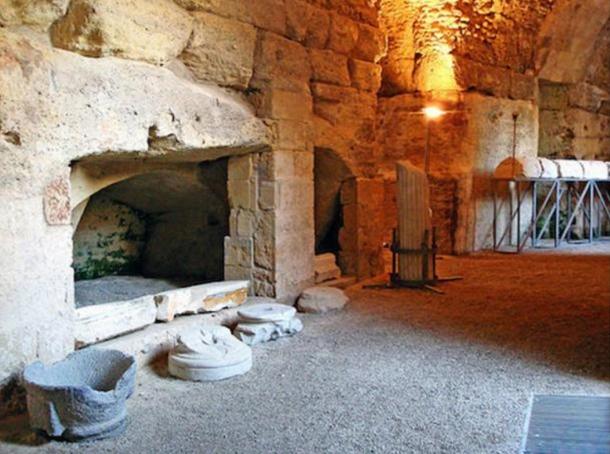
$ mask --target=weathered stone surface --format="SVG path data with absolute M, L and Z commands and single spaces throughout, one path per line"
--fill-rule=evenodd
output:
M 559 173 L 560 178 L 584 178 L 584 170 L 580 162 L 576 160 L 569 160 L 559 159 L 554 161 L 558 167 Z
M 358 35 L 359 29 L 358 24 L 343 16 L 336 14 L 332 14 L 327 47 L 332 50 L 340 54 L 349 55 L 355 47 L 358 41 Z
M 242 322 L 260 323 L 271 322 L 276 322 L 290 320 L 296 313 L 296 309 L 293 307 L 281 304 L 273 303 L 263 303 L 246 306 L 238 310 L 238 314 Z
M 323 313 L 335 310 L 341 310 L 348 303 L 349 299 L 343 291 L 337 288 L 318 286 L 320 287 L 312 287 L 304 290 L 298 300 L 297 305 L 300 312 L 313 313 Z
M 70 184 L 68 176 L 59 176 L 46 186 L 44 192 L 44 209 L 46 220 L 49 225 L 69 225 L 71 221 L 70 190 Z
M 255 63 L 253 83 L 256 87 L 269 87 L 294 91 L 307 91 L 307 86 L 311 76 L 311 68 L 306 49 L 298 43 L 278 36 L 272 33 L 265 32 L 260 35 L 259 42 L 255 56 Z
M 328 39 L 330 23 L 330 16 L 327 10 L 322 8 L 318 8 L 303 0 L 293 0 L 285 2 L 286 10 L 286 21 L 287 25 L 286 32 L 287 37 L 304 44 L 310 48 L 324 48 Z
M 178 55 L 185 47 L 192 30 L 192 19 L 187 13 L 170 0 L 129 0 L 118 2 L 111 2 L 100 0 L 73 0 L 66 15 L 54 24 L 51 30 L 51 39 L 55 46 L 92 57 L 115 56 L 131 59 L 143 60 L 155 63 L 163 63 Z
M 220 380 L 243 374 L 250 370 L 252 363 L 252 353 L 249 347 L 232 336 L 228 328 L 211 325 L 187 331 L 179 336 L 176 347 L 170 352 L 168 359 L 168 368 L 171 375 L 187 380 L 198 381 L 213 381 Z
M 153 295 L 130 300 L 82 307 L 76 310 L 75 343 L 77 347 L 91 344 L 142 328 L 155 322 L 157 311 Z
M 555 178 L 559 177 L 559 173 L 557 164 L 552 160 L 545 158 L 538 158 L 542 169 L 541 178 Z
M 26 1 L 0 0 L 0 25 L 4 26 L 17 25 L 22 24 L 36 26 L 42 28 L 46 28 L 59 18 L 64 15 L 71 0 L 32 0 Z
M 345 86 L 350 86 L 350 76 L 348 71 L 347 58 L 344 56 L 329 50 L 310 49 L 308 51 L 312 69 L 312 80 L 316 81 Z
M 315 283 L 318 284 L 323 283 L 323 282 L 341 277 L 341 271 L 336 264 L 336 258 L 334 254 L 330 253 L 326 253 L 324 254 L 316 255 L 314 259 L 315 273 Z
M 513 159 L 509 157 L 503 160 L 496 168 L 494 172 L 494 177 L 503 179 L 520 178 L 541 178 L 543 172 L 542 165 L 538 158 L 526 156 Z
M 50 437 L 58 437 L 72 441 L 112 437 L 121 433 L 125 429 L 127 413 L 125 403 L 132 393 L 135 385 L 136 367 L 135 358 L 118 351 L 88 348 L 71 354 L 65 359 L 49 366 L 36 362 L 26 367 L 23 376 L 27 394 L 27 400 L 30 424 L 33 429 L 45 431 Z
M 201 301 L 201 304 L 204 311 L 213 312 L 221 309 L 239 306 L 244 302 L 247 296 L 249 281 L 230 281 L 207 284 L 195 287 L 192 291 L 193 299 Z
M 197 309 L 198 309 L 191 299 L 191 292 L 190 288 L 170 290 L 154 296 L 154 299 L 156 307 L 156 321 L 168 322 L 173 320 L 177 314 L 197 313 Z
M 356 44 L 352 52 L 352 56 L 357 59 L 377 63 L 386 54 L 386 43 L 384 33 L 377 28 L 367 25 L 361 24 L 359 25 L 358 38 Z
M 580 82 L 590 66 L 595 50 L 597 39 L 610 17 L 610 3 L 603 1 L 581 2 L 566 2 L 557 2 L 551 13 L 544 20 L 537 36 L 536 68 L 540 78 L 557 82 L 572 83 Z
M 141 330 L 119 336 L 96 345 L 95 348 L 115 349 L 134 356 L 139 366 L 144 366 L 163 358 L 167 358 L 169 351 L 177 345 L 177 339 L 181 333 L 209 325 L 234 326 L 238 321 L 237 308 L 230 308 L 215 312 L 198 314 L 175 318 L 171 323 L 156 323 L 148 326 Z
M 608 179 L 608 163 L 601 161 L 580 161 L 583 168 L 583 172 L 584 178 L 591 179 L 595 179 L 604 180 Z
M 234 335 L 247 345 L 252 346 L 262 343 L 275 340 L 282 337 L 291 336 L 295 335 L 303 329 L 303 324 L 298 318 L 294 317 L 290 319 L 276 322 L 256 323 L 239 323 L 234 330 Z
M 254 52 L 256 41 L 256 31 L 254 27 L 237 21 L 223 18 L 216 15 L 202 12 L 192 13 L 195 20 L 193 34 L 180 58 L 199 80 L 216 83 L 220 85 L 243 89 L 247 87 L 252 75 Z
M 349 69 L 351 80 L 351 85 L 358 90 L 376 92 L 380 89 L 381 83 L 382 69 L 380 65 L 363 61 L 356 59 L 349 59 Z
M 19 134 L 22 153 L 42 143 L 47 154 L 59 153 L 56 159 L 68 162 L 86 155 L 114 151 L 147 151 L 155 141 L 170 136 L 176 140 L 174 147 L 184 151 L 223 147 L 247 147 L 259 142 L 266 142 L 266 128 L 255 116 L 246 103 L 215 88 L 200 86 L 177 77 L 168 70 L 136 62 L 113 59 L 86 59 L 74 54 L 59 51 L 46 47 L 44 43 L 16 33 L 0 30 L 0 47 L 8 62 L 0 68 L 0 89 L 4 94 L 0 103 L 0 121 L 4 127 Z M 17 107 L 30 102 L 37 103 L 36 122 L 25 110 Z M 20 71 L 18 61 L 28 64 L 31 70 L 26 73 Z M 168 152 L 166 148 L 149 153 L 160 155 Z M 48 84 L 49 73 L 53 73 L 54 85 Z M 57 116 L 66 119 L 57 124 Z
M 191 11 L 205 11 L 229 18 L 252 24 L 259 28 L 283 35 L 286 30 L 286 15 L 283 0 L 259 0 L 246 2 L 242 0 L 175 0 L 175 2 L 184 8 Z
M 271 119 L 306 120 L 310 118 L 313 109 L 311 96 L 305 92 L 296 92 L 284 90 L 270 89 L 261 94 L 250 98 L 254 103 L 257 108 L 257 112 L 260 116 Z
M 201 312 L 215 312 L 225 308 L 236 307 L 244 303 L 246 299 L 249 285 L 249 281 L 238 280 L 240 281 L 228 281 L 203 284 L 169 291 L 154 295 L 154 298 L 157 309 L 156 316 L 156 320 L 161 321 L 172 321 L 176 315 L 189 314 L 193 314 Z

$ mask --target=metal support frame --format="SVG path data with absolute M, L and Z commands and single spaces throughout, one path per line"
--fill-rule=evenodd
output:
M 390 276 L 391 282 L 397 286 L 418 288 L 436 284 L 438 281 L 438 277 L 436 274 L 436 258 L 437 254 L 436 229 L 432 228 L 432 243 L 429 247 L 429 239 L 430 233 L 427 229 L 424 233 L 424 237 L 419 249 L 408 249 L 400 248 L 397 236 L 396 228 L 393 231 L 393 241 L 390 247 L 392 254 L 392 272 Z M 398 271 L 398 259 L 400 255 L 418 255 L 422 257 L 422 280 L 418 280 L 408 281 L 400 279 Z M 431 277 L 429 267 L 430 261 L 432 268 L 432 275 Z
M 557 248 L 564 242 L 575 243 L 573 229 L 579 215 L 582 215 L 584 231 L 588 243 L 604 239 L 603 224 L 604 218 L 610 222 L 610 180 L 592 180 L 561 178 L 550 179 L 544 178 L 517 178 L 513 179 L 492 179 L 493 203 L 493 251 L 520 253 L 524 249 L 529 238 L 532 247 L 540 249 L 542 239 L 546 233 L 552 231 L 553 247 Z M 502 231 L 498 232 L 501 217 L 504 213 L 504 200 L 500 201 L 499 187 L 505 186 L 508 198 L 508 220 Z M 525 231 L 521 223 L 523 206 L 527 201 L 531 203 L 531 215 Z M 513 243 L 513 228 L 516 228 L 516 241 Z M 544 197 L 542 204 L 538 205 L 538 197 Z M 565 214 L 566 223 L 562 225 L 562 214 Z M 538 227 L 540 221 L 542 226 Z
M 396 229 L 392 231 L 392 242 L 389 246 L 392 253 L 392 269 L 389 283 L 381 284 L 366 285 L 362 288 L 390 289 L 403 288 L 415 288 L 426 289 L 441 294 L 445 293 L 441 289 L 437 288 L 436 284 L 450 281 L 461 280 L 462 276 L 439 277 L 436 272 L 437 249 L 436 234 L 436 228 L 433 227 L 431 245 L 429 245 L 429 230 L 425 231 L 423 240 L 419 249 L 405 249 L 400 247 Z M 400 255 L 422 255 L 422 280 L 407 281 L 400 279 L 398 271 L 398 259 Z M 429 275 L 429 265 L 431 259 L 432 276 Z

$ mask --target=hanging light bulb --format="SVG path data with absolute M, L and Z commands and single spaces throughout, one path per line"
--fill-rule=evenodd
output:
M 422 111 L 428 120 L 429 119 L 435 119 L 439 118 L 445 114 L 443 110 L 438 107 L 434 106 L 427 106 L 422 109 Z

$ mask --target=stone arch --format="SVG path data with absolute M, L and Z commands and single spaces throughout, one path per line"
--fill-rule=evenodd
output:
M 610 18 L 610 2 L 603 0 L 584 1 L 580 0 L 560 0 L 545 19 L 540 29 L 537 42 L 536 59 L 537 74 L 539 78 L 560 83 L 579 83 L 585 76 L 595 49 L 598 38 Z

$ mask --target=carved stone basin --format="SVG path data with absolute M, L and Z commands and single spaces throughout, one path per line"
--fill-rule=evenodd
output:
M 88 348 L 72 353 L 63 360 L 48 366 L 40 362 L 33 363 L 26 367 L 23 374 L 27 395 L 27 403 L 31 428 L 43 431 L 49 436 L 73 441 L 111 437 L 120 434 L 126 426 L 126 401 L 133 392 L 135 382 L 136 366 L 135 358 L 119 351 Z

